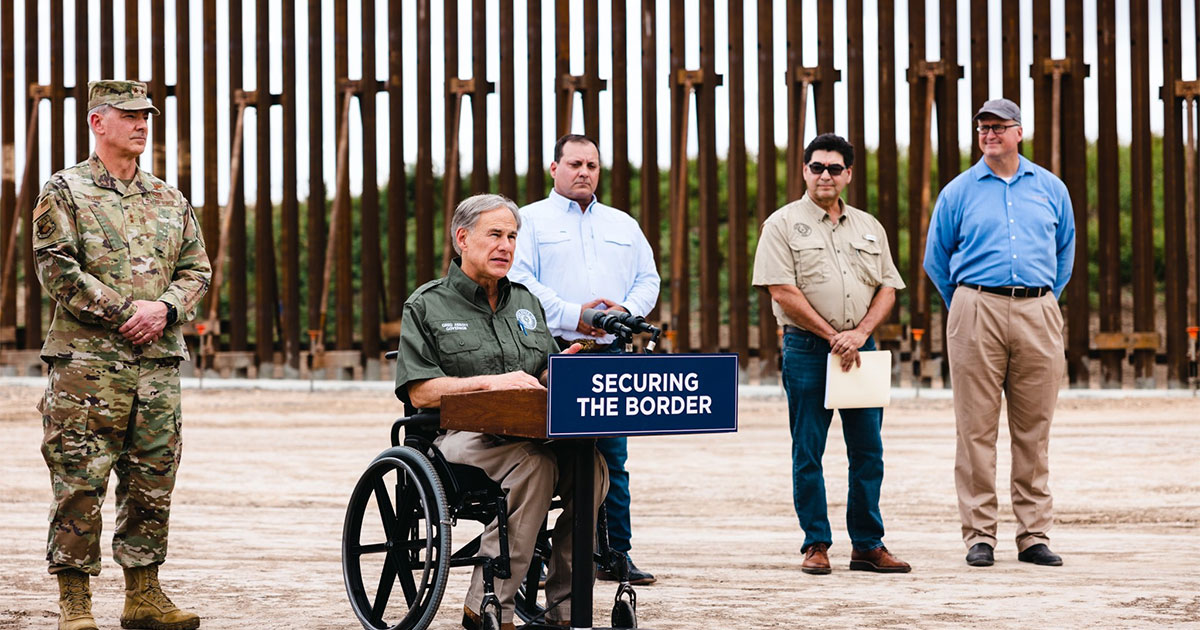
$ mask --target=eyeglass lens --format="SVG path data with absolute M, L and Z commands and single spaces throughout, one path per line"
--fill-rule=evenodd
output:
M 832 177 L 840 176 L 846 168 L 844 165 L 836 164 L 827 165 L 820 162 L 809 162 L 809 168 L 814 174 L 819 175 L 823 174 L 827 169 Z
M 1017 125 L 1004 125 L 999 124 L 995 125 L 981 125 L 977 127 L 977 132 L 982 136 L 986 135 L 990 132 L 996 135 L 1003 135 L 1007 129 Z

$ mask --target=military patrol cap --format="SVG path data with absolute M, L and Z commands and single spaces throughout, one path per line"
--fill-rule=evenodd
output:
M 159 115 L 160 111 L 155 107 L 148 97 L 146 85 L 141 82 L 129 81 L 104 80 L 89 82 L 88 111 L 100 105 L 109 105 L 122 110 L 131 111 L 149 110 L 155 115 Z

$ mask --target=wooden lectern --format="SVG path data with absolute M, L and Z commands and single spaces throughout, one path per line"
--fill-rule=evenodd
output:
M 482 391 L 445 395 L 441 401 L 441 427 L 445 429 L 540 439 L 547 439 L 547 390 L 518 389 L 516 390 Z

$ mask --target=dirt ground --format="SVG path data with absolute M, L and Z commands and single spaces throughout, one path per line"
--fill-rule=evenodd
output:
M 1066 561 L 1059 569 L 1017 563 L 1011 510 L 1004 495 L 997 564 L 989 569 L 965 566 L 953 485 L 954 419 L 948 400 L 897 400 L 885 413 L 886 476 L 882 501 L 889 549 L 915 566 L 909 575 L 880 575 L 848 571 L 849 543 L 844 528 L 846 474 L 844 446 L 835 420 L 826 456 L 828 493 L 834 530 L 833 575 L 811 576 L 799 572 L 802 536 L 792 512 L 786 406 L 783 400 L 743 400 L 737 434 L 635 438 L 630 444 L 636 562 L 659 577 L 659 583 L 638 589 L 639 621 L 646 628 L 1186 628 L 1200 628 L 1200 464 L 1200 402 L 1194 399 L 1062 400 L 1051 439 L 1051 465 L 1056 517 L 1052 546 Z M 185 453 L 174 501 L 170 554 L 162 578 L 177 603 L 201 613 L 204 628 L 350 629 L 359 627 L 349 608 L 341 579 L 339 541 L 345 503 L 360 472 L 388 442 L 388 429 L 400 405 L 380 392 L 185 391 Z M 38 450 L 42 424 L 33 406 L 40 390 L 0 383 L 0 601 L 0 630 L 55 628 L 57 591 L 43 560 L 49 499 L 48 477 Z M 122 575 L 107 553 L 114 515 L 111 498 L 105 505 L 105 571 L 93 582 L 100 627 L 117 628 L 123 588 Z M 434 629 L 455 630 L 469 570 L 454 571 Z M 596 588 L 596 625 L 606 625 L 613 588 L 602 582 Z M 1008 452 L 1001 448 L 999 487 L 1007 487 Z

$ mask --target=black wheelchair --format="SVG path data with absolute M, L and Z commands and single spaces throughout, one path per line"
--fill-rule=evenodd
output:
M 413 410 L 406 406 L 407 416 L 396 420 L 391 429 L 391 447 L 378 455 L 358 480 L 347 507 L 342 538 L 342 563 L 344 580 L 351 607 L 364 628 L 371 630 L 425 630 L 433 620 L 443 597 L 450 567 L 483 565 L 485 595 L 478 608 L 482 629 L 500 630 L 500 607 L 493 588 L 495 578 L 506 579 L 511 576 L 507 530 L 508 507 L 504 491 L 480 469 L 447 461 L 433 442 L 440 432 L 438 410 Z M 546 602 L 540 595 L 543 572 L 551 552 L 550 535 L 544 524 L 515 601 L 515 614 L 531 629 L 544 627 L 545 613 L 559 602 Z M 636 628 L 636 594 L 629 584 L 626 555 L 609 549 L 604 514 L 601 508 L 594 561 L 619 579 L 612 612 L 613 628 Z M 498 518 L 500 552 L 497 558 L 479 556 L 480 540 L 478 536 L 456 550 L 452 548 L 452 528 L 460 519 L 488 524 Z M 393 596 L 398 586 L 402 598 Z M 551 508 L 562 507 L 558 499 Z

